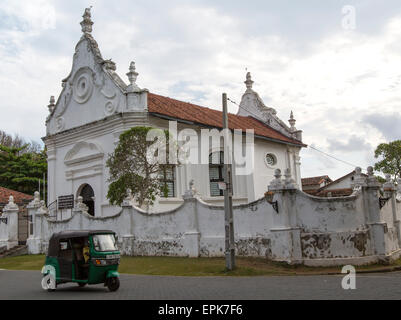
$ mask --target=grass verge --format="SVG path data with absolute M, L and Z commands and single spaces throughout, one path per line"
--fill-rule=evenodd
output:
M 262 258 L 253 258 L 237 257 L 237 268 L 232 271 L 225 270 L 225 262 L 224 258 L 198 258 L 194 259 L 179 257 L 134 257 L 122 256 L 121 263 L 119 270 L 122 273 L 131 274 L 154 275 L 187 276 L 236 276 L 303 275 L 330 274 L 341 273 L 341 267 L 309 267 L 301 265 L 293 266 L 282 263 L 267 261 Z M 16 257 L 0 259 L 0 269 L 15 270 L 33 270 L 40 271 L 44 264 L 45 255 L 25 255 Z M 368 272 L 391 271 L 396 267 L 401 268 L 401 259 L 388 266 L 378 264 L 356 267 L 357 272 Z

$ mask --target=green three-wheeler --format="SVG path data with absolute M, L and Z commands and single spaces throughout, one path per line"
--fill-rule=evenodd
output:
M 81 230 L 77 231 L 64 231 L 53 234 L 49 241 L 48 253 L 46 257 L 45 264 L 42 270 L 43 277 L 41 286 L 49 291 L 54 291 L 58 284 L 74 282 L 83 287 L 88 284 L 96 284 L 103 283 L 111 291 L 117 291 L 120 285 L 118 269 L 120 262 L 120 252 L 117 250 L 115 232 L 107 230 Z

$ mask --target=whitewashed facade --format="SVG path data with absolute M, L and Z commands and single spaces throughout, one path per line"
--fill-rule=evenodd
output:
M 121 133 L 135 126 L 148 126 L 169 129 L 168 118 L 153 112 L 149 112 L 149 91 L 138 87 L 136 81 L 138 74 L 135 68 L 135 64 L 131 62 L 128 75 L 129 86 L 117 75 L 115 62 L 103 59 L 96 42 L 91 34 L 93 23 L 91 19 L 90 10 L 86 9 L 81 23 L 83 34 L 76 47 L 71 71 L 67 78 L 62 81 L 62 91 L 57 100 L 50 98 L 49 115 L 46 121 L 46 135 L 43 139 L 48 153 L 48 204 L 54 203 L 60 196 L 73 195 L 75 200 L 80 196 L 84 196 L 84 201 L 90 208 L 91 215 L 102 217 L 118 214 L 121 208 L 110 205 L 106 196 L 108 189 L 108 173 L 105 164 L 109 154 L 113 152 L 118 142 Z M 295 129 L 295 120 L 292 114 L 288 126 L 278 118 L 274 109 L 265 106 L 257 93 L 252 88 L 253 82 L 249 73 L 245 82 L 247 88 L 241 100 L 238 116 L 255 118 L 283 139 L 272 138 L 268 136 L 255 136 L 254 173 L 244 176 L 234 175 L 234 204 L 241 204 L 251 202 L 263 196 L 266 191 L 267 182 L 273 179 L 274 170 L 290 168 L 297 185 L 301 186 L 299 150 L 303 147 L 301 131 Z M 159 198 L 149 211 L 157 212 L 176 208 L 183 203 L 183 195 L 190 181 L 194 180 L 194 188 L 203 201 L 218 205 L 223 205 L 223 197 L 211 194 L 209 165 L 182 165 L 175 168 L 174 187 L 174 196 L 167 198 Z M 199 132 L 203 124 L 180 121 L 180 115 L 176 114 L 178 121 L 178 129 L 191 128 Z M 268 154 L 273 163 L 266 161 Z M 220 150 L 209 150 L 210 154 Z

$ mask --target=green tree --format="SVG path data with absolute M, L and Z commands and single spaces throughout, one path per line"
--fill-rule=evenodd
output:
M 153 141 L 146 141 L 148 132 L 155 128 L 147 127 L 135 127 L 121 134 L 119 143 L 113 153 L 109 157 L 106 164 L 110 174 L 109 181 L 110 182 L 107 197 L 112 205 L 120 205 L 127 196 L 127 190 L 130 189 L 135 200 L 140 206 L 146 204 L 150 205 L 154 203 L 156 196 L 166 194 L 165 186 L 159 181 L 159 176 L 169 165 L 161 161 L 155 160 L 161 150 L 164 150 L 167 160 L 169 155 L 168 150 L 168 140 L 169 135 L 167 130 L 160 130 L 159 132 L 163 139 L 157 138 Z M 157 142 L 161 142 L 166 148 L 160 148 L 152 152 L 148 153 Z
M 375 158 L 382 158 L 379 162 L 375 163 L 375 170 L 379 171 L 385 174 L 390 174 L 394 179 L 401 178 L 401 140 L 397 140 L 389 143 L 383 143 L 378 146 L 375 151 Z
M 45 151 L 35 152 L 28 152 L 25 150 L 29 148 L 29 144 L 26 144 L 21 147 L 8 147 L 0 144 L 0 186 L 4 187 L 29 194 L 33 194 L 38 188 L 39 183 L 42 182 L 43 174 L 47 172 L 47 164 Z

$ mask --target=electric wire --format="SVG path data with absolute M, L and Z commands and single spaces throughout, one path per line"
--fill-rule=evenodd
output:
M 308 147 L 326 156 L 343 163 L 348 165 L 354 168 L 359 167 L 361 166 L 359 166 L 346 161 L 338 158 L 323 151 L 313 146 L 310 146 Z M 229 98 L 226 99 L 240 108 L 248 112 L 257 118 L 259 118 L 258 116 L 253 113 L 253 112 L 242 106 L 237 103 Z

